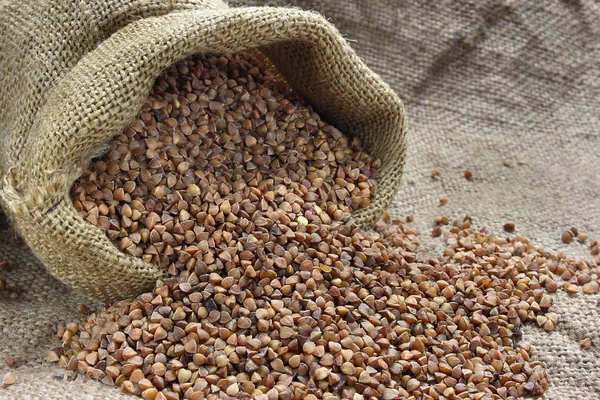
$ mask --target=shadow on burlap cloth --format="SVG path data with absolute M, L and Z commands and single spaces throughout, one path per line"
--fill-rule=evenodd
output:
M 562 251 L 577 256 L 589 256 L 589 248 L 580 244 L 562 245 L 559 239 L 564 228 L 574 225 L 594 239 L 600 239 L 600 8 L 594 0 L 582 1 L 572 0 L 539 2 L 493 1 L 381 1 L 282 0 L 270 1 L 269 5 L 292 5 L 322 12 L 343 32 L 361 57 L 403 98 L 409 120 L 409 152 L 402 186 L 391 210 L 395 218 L 414 213 L 416 229 L 421 232 L 422 250 L 436 255 L 443 247 L 441 239 L 430 239 L 431 221 L 435 215 L 448 215 L 451 219 L 468 214 L 473 218 L 473 225 L 501 235 L 504 221 L 515 221 L 517 231 L 550 251 Z M 43 362 L 48 349 L 58 344 L 53 335 L 57 323 L 81 319 L 76 304 L 86 300 L 49 276 L 4 223 L 0 222 L 0 260 L 8 258 L 12 267 L 2 275 L 15 290 L 0 296 L 0 360 L 10 355 L 18 359 L 17 383 L 8 389 L 0 389 L 0 398 L 89 399 L 130 399 L 118 391 Z M 546 363 L 552 383 L 546 399 L 600 399 L 600 327 L 597 296 L 569 296 L 559 291 L 554 302 L 561 319 L 555 331 L 547 333 L 533 326 L 524 327 L 524 338 L 533 344 L 532 356 Z M 580 350 L 579 341 L 591 336 L 592 349 Z M 474 173 L 471 182 L 462 178 L 466 168 Z M 430 179 L 434 167 L 442 173 L 439 180 Z M 447 206 L 438 206 L 441 196 L 449 199 Z M 266 3 L 262 1 L 246 1 L 250 6 Z M 2 363 L 0 374 L 8 371 Z

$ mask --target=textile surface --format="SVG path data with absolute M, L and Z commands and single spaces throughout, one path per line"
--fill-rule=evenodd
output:
M 502 225 L 509 220 L 515 223 L 516 231 L 551 252 L 561 251 L 579 257 L 591 257 L 587 245 L 574 242 L 565 246 L 560 239 L 563 230 L 573 225 L 593 239 L 600 240 L 600 6 L 594 0 L 549 0 L 544 2 L 485 0 L 480 1 L 372 0 L 269 0 L 271 6 L 294 6 L 323 13 L 335 25 L 369 67 L 393 88 L 404 102 L 409 130 L 409 144 L 403 179 L 390 210 L 399 219 L 413 212 L 415 229 L 421 232 L 422 251 L 438 255 L 443 247 L 441 238 L 431 238 L 432 218 L 438 214 L 454 218 L 471 215 L 474 226 L 503 235 Z M 5 223 L 0 232 L 0 259 L 9 258 L 12 267 L 1 275 L 16 290 L 0 296 L 0 359 L 10 355 L 18 359 L 17 384 L 0 391 L 0 399 L 126 399 L 131 397 L 43 362 L 47 349 L 58 344 L 52 336 L 56 323 L 80 319 L 75 306 L 85 299 L 51 277 Z M 560 319 L 555 331 L 548 333 L 533 325 L 524 326 L 524 339 L 532 343 L 532 357 L 543 361 L 549 370 L 550 388 L 545 397 L 554 400 L 596 400 L 600 398 L 600 332 L 598 295 L 567 295 L 559 290 L 554 303 Z M 582 350 L 578 342 L 589 336 L 593 344 L 589 350 Z M 462 176 L 467 168 L 474 176 L 469 182 Z M 242 5 L 265 5 L 265 1 L 251 1 Z M 440 171 L 439 179 L 430 178 L 434 168 Z M 439 198 L 448 197 L 448 205 L 439 206 Z M 8 369 L 0 366 L 0 374 Z

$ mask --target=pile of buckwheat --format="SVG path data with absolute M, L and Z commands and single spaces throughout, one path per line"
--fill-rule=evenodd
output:
M 443 235 L 447 246 L 439 259 L 417 254 L 417 234 L 399 221 L 381 220 L 370 233 L 353 226 L 350 212 L 368 205 L 375 192 L 379 163 L 361 150 L 359 140 L 351 140 L 326 123 L 283 82 L 244 55 L 196 56 L 171 67 L 157 80 L 137 120 L 111 142 L 107 153 L 93 162 L 73 189 L 73 203 L 85 219 L 101 228 L 123 252 L 166 267 L 171 278 L 157 282 L 153 291 L 100 309 L 85 321 L 58 328 L 62 346 L 49 353 L 48 360 L 149 400 L 160 399 L 515 399 L 524 395 L 541 395 L 547 388 L 547 375 L 541 363 L 529 359 L 530 344 L 519 340 L 523 323 L 530 320 L 551 331 L 559 318 L 552 310 L 552 293 L 559 288 L 557 275 L 590 293 L 599 292 L 595 262 L 581 264 L 567 257 L 550 255 L 518 235 L 510 240 L 473 231 L 469 217 L 449 225 L 447 217 L 436 218 L 435 236 Z

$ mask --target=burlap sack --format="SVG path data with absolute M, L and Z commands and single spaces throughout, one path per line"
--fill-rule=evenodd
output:
M 259 8 L 228 8 L 221 0 L 133 1 L 30 0 L 3 4 L 0 10 L 0 131 L 0 199 L 4 208 L 33 251 L 57 278 L 89 295 L 107 301 L 135 294 L 150 287 L 163 272 L 159 267 L 121 253 L 100 229 L 83 220 L 75 210 L 69 197 L 69 191 L 87 163 L 102 150 L 104 144 L 125 127 L 137 114 L 155 79 L 164 68 L 181 59 L 198 52 L 225 53 L 260 48 L 295 89 L 330 122 L 347 134 L 361 137 L 369 151 L 382 161 L 379 189 L 370 207 L 355 213 L 358 224 L 367 225 L 389 205 L 400 182 L 405 151 L 405 127 L 401 102 L 388 86 L 361 61 L 333 26 L 316 13 L 291 9 Z

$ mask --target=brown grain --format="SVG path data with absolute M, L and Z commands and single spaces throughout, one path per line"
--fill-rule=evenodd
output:
M 570 243 L 572 241 L 573 237 L 574 236 L 572 231 L 570 230 L 566 230 L 562 233 L 561 238 L 562 242 L 566 244 Z
M 13 372 L 9 372 L 5 374 L 4 374 L 2 379 L 2 383 L 3 387 L 6 387 L 12 385 L 17 381 Z
M 590 339 L 589 337 L 584 339 L 580 342 L 580 345 L 582 349 L 587 350 L 591 347 L 592 343 L 591 337 Z
M 7 367 L 12 368 L 14 368 L 15 367 L 17 362 L 15 358 L 10 356 L 7 356 L 5 359 L 5 363 Z
M 524 323 L 536 321 L 542 329 L 553 330 L 559 321 L 547 291 L 558 291 L 557 277 L 566 278 L 566 290 L 592 284 L 597 278 L 590 265 L 548 254 L 518 235 L 508 240 L 472 230 L 470 216 L 450 224 L 446 216 L 435 217 L 434 237 L 443 234 L 447 246 L 439 259 L 417 254 L 417 233 L 387 215 L 370 234 L 352 226 L 351 211 L 367 205 L 374 194 L 379 163 L 361 151 L 360 145 L 325 123 L 291 91 L 271 80 L 266 72 L 239 57 L 192 57 L 168 70 L 157 82 L 138 119 L 110 143 L 108 152 L 90 166 L 73 190 L 74 203 L 83 218 L 98 226 L 126 253 L 166 267 L 171 277 L 157 282 L 153 291 L 97 310 L 81 323 L 58 327 L 62 347 L 49 353 L 48 360 L 149 400 L 242 398 L 246 399 L 495 398 L 511 399 L 544 393 L 548 385 L 543 363 L 529 359 L 530 345 L 519 340 Z

